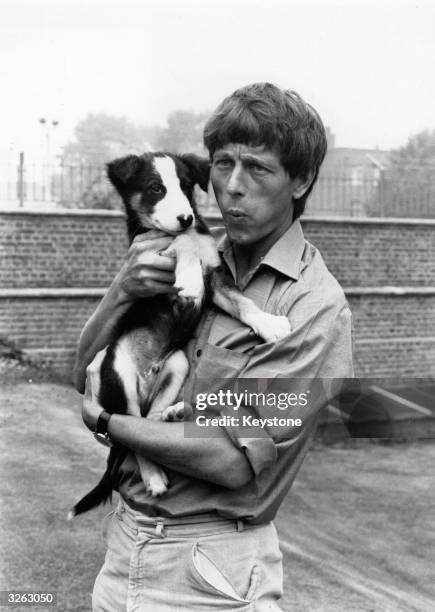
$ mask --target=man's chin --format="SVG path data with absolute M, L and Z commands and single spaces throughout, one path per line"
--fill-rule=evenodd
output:
M 250 234 L 245 231 L 238 230 L 227 226 L 226 231 L 229 239 L 231 243 L 242 246 L 247 246 L 255 242 L 255 240 Z

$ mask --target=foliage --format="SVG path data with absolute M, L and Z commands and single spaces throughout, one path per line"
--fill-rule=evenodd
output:
M 425 130 L 409 138 L 407 144 L 391 152 L 391 165 L 404 171 L 408 168 L 414 169 L 418 167 L 422 168 L 435 167 L 435 130 Z
M 167 127 L 161 130 L 160 134 L 157 134 L 153 143 L 156 150 L 165 150 L 177 153 L 180 152 L 189 152 L 204 153 L 202 142 L 202 137 L 204 125 L 209 113 L 198 113 L 188 110 L 175 110 L 168 116 Z
M 54 176 L 52 188 L 60 205 L 64 207 L 102 208 L 113 209 L 120 209 L 120 199 L 107 180 L 105 172 L 105 163 L 114 158 L 133 153 L 140 154 L 148 150 L 159 150 L 175 152 L 192 152 L 203 153 L 202 144 L 202 131 L 208 113 L 198 113 L 188 110 L 175 110 L 168 117 L 166 128 L 155 125 L 145 126 L 136 124 L 123 117 L 113 116 L 102 113 L 90 114 L 78 123 L 74 132 L 74 138 L 63 149 L 60 173 Z
M 96 114 L 89 114 L 77 124 L 74 133 L 75 138 L 64 147 L 62 160 L 66 163 L 81 163 L 86 165 L 95 166 L 101 165 L 118 156 L 129 153 L 140 153 L 151 148 L 147 141 L 147 133 L 146 128 L 134 124 L 124 117 L 119 117 L 100 113 Z
M 391 152 L 389 167 L 383 175 L 380 185 L 383 213 L 395 216 L 430 217 L 435 217 L 435 130 L 425 130 L 409 138 L 405 145 Z

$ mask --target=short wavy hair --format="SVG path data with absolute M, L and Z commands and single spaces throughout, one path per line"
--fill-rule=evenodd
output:
M 204 144 L 212 158 L 215 151 L 231 143 L 243 144 L 251 146 L 263 146 L 277 153 L 284 168 L 291 179 L 298 178 L 306 179 L 310 172 L 314 173 L 313 181 L 304 195 L 294 201 L 294 220 L 304 212 L 307 198 L 316 182 L 321 164 L 325 156 L 327 148 L 326 131 L 318 113 L 295 92 L 291 90 L 283 90 L 270 83 L 255 83 L 239 89 L 223 100 L 204 126 Z

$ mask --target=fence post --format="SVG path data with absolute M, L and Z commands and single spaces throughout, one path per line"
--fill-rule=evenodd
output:
M 387 180 L 386 173 L 385 169 L 381 169 L 380 172 L 378 184 L 378 208 L 379 206 L 378 212 L 380 217 L 388 216 L 387 210 L 388 206 L 387 189 Z
M 25 193 L 24 170 L 24 152 L 20 152 L 19 157 L 18 173 L 17 192 L 20 207 L 24 206 Z

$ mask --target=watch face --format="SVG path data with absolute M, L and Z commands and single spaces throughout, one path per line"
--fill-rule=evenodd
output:
M 113 447 L 113 442 L 108 435 L 109 434 L 104 434 L 99 432 L 95 432 L 94 435 L 95 439 L 99 442 L 105 446 L 109 447 Z

